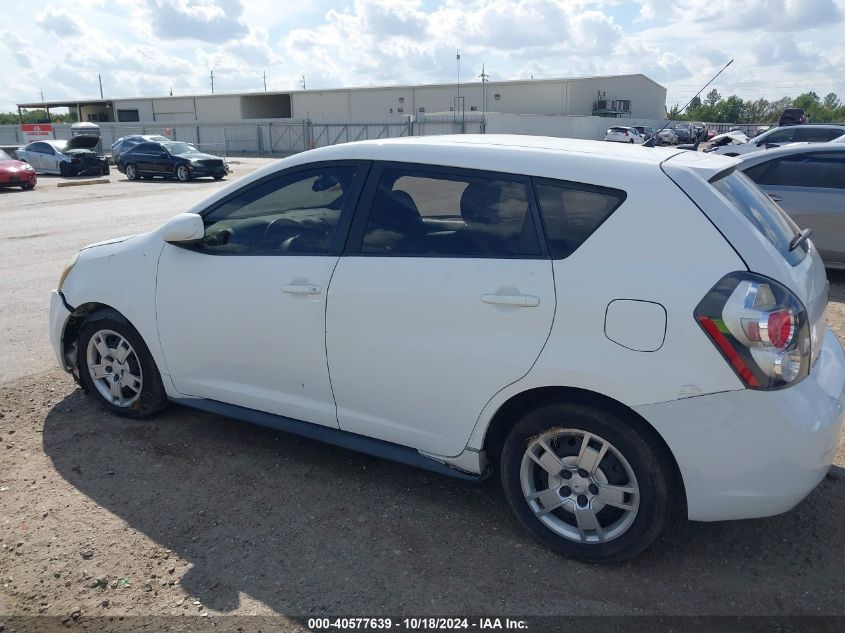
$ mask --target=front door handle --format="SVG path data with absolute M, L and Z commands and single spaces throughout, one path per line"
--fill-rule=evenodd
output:
M 537 307 L 540 303 L 540 299 L 532 295 L 508 295 L 486 294 L 481 297 L 483 303 L 495 305 L 500 305 L 520 307 Z
M 780 202 L 782 201 L 782 197 L 776 194 L 771 193 L 767 194 L 770 198 L 770 199 L 776 202 Z
M 304 295 L 314 295 L 322 293 L 322 289 L 319 285 L 309 284 L 290 284 L 282 286 L 282 291 L 289 294 Z

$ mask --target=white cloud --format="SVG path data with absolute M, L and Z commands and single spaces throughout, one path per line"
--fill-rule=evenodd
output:
M 167 94 L 172 86 L 175 94 L 209 92 L 209 70 L 215 70 L 215 91 L 262 90 L 265 70 L 269 89 L 297 89 L 300 75 L 305 74 L 308 88 L 407 83 L 453 82 L 457 77 L 456 48 L 461 50 L 461 80 L 477 82 L 482 62 L 493 79 L 632 73 L 643 73 L 669 87 L 669 103 L 684 102 L 730 58 L 737 60 L 715 85 L 725 95 L 735 92 L 744 98 L 775 97 L 812 90 L 845 94 L 845 82 L 838 71 L 845 60 L 845 41 L 841 36 L 845 0 L 682 0 L 644 0 L 632 3 L 615 0 L 313 0 L 282 5 L 272 0 L 50 0 L 47 6 L 5 3 L 0 74 L 11 79 L 0 85 L 0 111 L 11 109 L 16 101 L 33 100 L 42 88 L 48 99 L 98 96 L 97 74 L 102 75 L 106 97 Z

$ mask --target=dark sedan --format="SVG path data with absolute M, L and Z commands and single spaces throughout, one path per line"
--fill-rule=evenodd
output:
M 226 164 L 222 158 L 201 152 L 191 145 L 183 142 L 168 142 L 164 143 L 148 142 L 140 144 L 120 155 L 117 162 L 117 169 L 126 175 L 129 180 L 153 177 L 174 177 L 183 182 L 200 177 L 212 177 L 217 180 L 223 179 L 227 172 Z

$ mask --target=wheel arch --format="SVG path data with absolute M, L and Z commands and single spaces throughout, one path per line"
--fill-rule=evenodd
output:
M 672 472 L 674 491 L 682 513 L 686 515 L 686 500 L 684 482 L 674 454 L 662 436 L 646 419 L 626 405 L 604 394 L 580 388 L 560 386 L 543 386 L 526 390 L 512 396 L 499 407 L 487 426 L 482 447 L 491 461 L 498 462 L 506 438 L 510 430 L 522 414 L 529 410 L 548 403 L 575 403 L 596 407 L 632 422 L 647 438 L 666 461 Z
M 79 379 L 79 365 L 77 344 L 80 329 L 86 322 L 103 319 L 114 319 L 124 322 L 138 332 L 137 328 L 118 310 L 106 304 L 97 302 L 87 302 L 76 307 L 66 321 L 62 335 L 62 352 L 66 365 L 72 369 L 75 377 Z M 142 339 L 144 337 L 139 333 Z

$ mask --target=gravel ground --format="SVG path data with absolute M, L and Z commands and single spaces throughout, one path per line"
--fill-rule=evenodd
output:
M 652 550 L 620 566 L 592 566 L 557 557 L 532 541 L 511 518 L 496 481 L 469 484 L 220 417 L 174 406 L 154 419 L 134 423 L 105 414 L 56 368 L 46 341 L 46 296 L 65 261 L 82 243 L 153 227 L 218 184 L 130 183 L 115 175 L 109 186 L 55 189 L 55 180 L 42 179 L 38 190 L 12 200 L 0 193 L 0 241 L 7 257 L 0 265 L 0 327 L 4 327 L 0 381 L 0 615 L 49 615 L 72 622 L 92 616 L 171 615 L 285 615 L 294 629 L 310 614 L 591 614 L 618 615 L 845 614 L 842 572 L 845 561 L 845 451 L 841 448 L 829 477 L 791 513 L 766 519 L 708 524 L 680 522 Z M 831 273 L 830 322 L 845 341 L 845 274 Z M 8 314 L 13 301 L 22 301 L 21 315 Z

